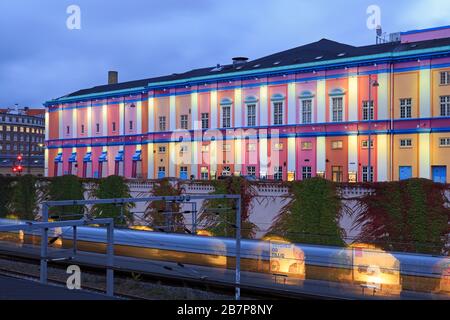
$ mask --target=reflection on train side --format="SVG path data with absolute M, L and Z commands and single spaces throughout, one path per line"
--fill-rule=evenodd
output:
M 262 240 L 241 240 L 241 267 L 242 271 L 281 275 L 298 280 L 317 280 L 354 285 L 358 288 L 363 285 L 371 286 L 377 288 L 377 294 L 398 295 L 401 290 L 421 292 L 450 294 L 450 257 L 440 257 L 410 253 L 386 252 L 371 245 L 363 244 L 354 244 L 346 248 L 292 243 L 279 237 L 268 237 Z M 162 233 L 137 230 L 115 229 L 115 254 L 121 256 L 213 267 L 217 267 L 218 274 L 235 267 L 235 239 L 212 237 L 205 231 L 200 234 L 209 236 L 198 236 Z M 79 227 L 77 231 L 77 246 L 80 251 L 98 252 L 102 253 L 106 251 L 106 232 L 105 228 Z M 40 232 L 18 232 L 0 233 L 0 241 L 18 244 L 40 244 Z M 73 246 L 73 232 L 72 227 L 49 231 L 49 239 L 59 236 L 52 246 L 56 247 L 69 248 Z M 0 225 L 9 224 L 22 224 L 24 222 L 0 219 Z

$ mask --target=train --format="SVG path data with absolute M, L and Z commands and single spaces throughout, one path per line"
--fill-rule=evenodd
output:
M 450 298 L 450 257 L 400 252 L 387 252 L 368 244 L 355 244 L 348 247 L 338 247 L 293 243 L 278 237 L 269 237 L 260 240 L 248 239 L 241 239 L 241 270 L 250 272 L 271 274 L 276 277 L 329 281 L 364 287 L 376 288 L 379 295 L 393 296 L 398 295 L 403 291 L 440 294 Z M 232 238 L 167 233 L 128 229 L 114 229 L 114 254 L 119 256 L 220 268 L 235 269 L 236 240 Z M 77 227 L 77 250 L 98 253 L 106 253 L 106 229 L 98 226 Z M 0 232 L 0 241 L 13 242 L 17 244 L 40 244 L 40 231 L 19 232 Z M 49 237 L 52 246 L 67 249 L 73 247 L 73 227 L 50 229 Z M 24 221 L 4 219 L 0 219 L 0 225 L 24 224 Z

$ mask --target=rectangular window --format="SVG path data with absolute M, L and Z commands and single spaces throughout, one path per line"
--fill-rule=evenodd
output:
M 342 122 L 343 120 L 343 98 L 341 97 L 333 97 L 332 100 L 332 122 Z
M 308 179 L 312 177 L 312 167 L 310 166 L 303 166 L 302 169 L 302 180 Z
M 372 99 L 370 102 L 366 100 L 367 101 L 363 101 L 362 110 L 363 121 L 364 120 L 373 120 L 374 118 L 374 104 Z
M 302 111 L 301 109 L 302 119 L 302 123 L 304 124 L 308 124 L 312 122 L 312 100 L 310 99 L 306 99 L 301 101 Z
M 254 143 L 248 143 L 247 146 L 247 150 L 248 152 L 252 152 L 256 151 L 256 144 Z
M 369 167 L 367 166 L 363 166 L 362 169 L 362 181 L 365 182 L 373 182 L 374 173 L 373 170 L 373 166 L 370 167 L 370 180 L 369 181 L 368 169 Z
M 202 145 L 201 148 L 201 152 L 204 153 L 210 152 L 209 151 L 209 145 Z
M 116 132 L 116 122 L 112 122 L 112 132 Z
M 129 121 L 129 130 L 133 130 L 133 121 Z
M 224 166 L 222 172 L 222 176 L 230 176 L 231 174 L 231 170 L 229 166 Z
M 208 129 L 209 127 L 209 113 L 202 113 L 201 115 L 202 129 Z
M 335 182 L 342 182 L 343 180 L 343 175 L 342 166 L 332 166 L 332 181 Z
M 400 99 L 400 118 L 411 118 L 412 116 L 412 100 L 411 98 L 407 98 L 405 99 Z
M 180 128 L 183 129 L 187 130 L 188 128 L 188 115 L 181 115 L 180 118 Z
M 222 148 L 224 152 L 228 152 L 231 151 L 231 145 L 229 144 L 224 144 L 223 143 Z
M 277 180 L 282 180 L 283 178 L 283 168 L 280 166 L 276 166 L 274 169 L 274 179 Z
M 440 85 L 446 85 L 450 84 L 450 72 L 448 71 L 442 71 L 444 72 L 440 72 Z
M 208 180 L 209 176 L 208 171 L 208 167 L 201 167 L 201 179 L 204 180 Z
M 367 149 L 368 147 L 368 140 L 363 140 L 361 143 L 361 145 L 363 149 Z M 374 145 L 373 142 L 375 141 L 371 140 L 370 143 L 371 141 L 370 145 L 371 149 L 372 149 Z
M 99 133 L 100 131 L 100 125 L 98 122 L 96 125 L 96 132 Z
M 283 102 L 274 102 L 276 103 L 273 103 L 274 112 L 273 110 L 274 116 L 274 125 L 282 125 L 283 123 Z
M 311 150 L 312 148 L 312 142 L 308 141 L 304 141 L 306 142 L 302 142 L 301 145 L 301 149 L 304 150 Z
M 275 143 L 274 146 L 274 150 L 279 151 L 283 150 L 283 143 Z
M 158 151 L 160 153 L 165 153 L 166 151 L 166 147 L 164 146 L 159 146 Z
M 254 166 L 248 166 L 247 169 L 247 175 L 250 176 L 256 177 L 256 167 Z
M 160 116 L 159 119 L 159 131 L 165 131 L 166 129 L 166 117 L 164 116 Z
M 180 147 L 180 153 L 184 153 L 188 152 L 188 147 L 187 145 L 183 145 L 181 146 Z
M 440 116 L 446 116 L 444 117 L 450 116 L 450 96 L 441 96 L 440 99 Z
M 446 137 L 444 138 L 440 138 L 440 147 L 450 147 L 450 137 Z
M 81 126 L 81 134 L 84 134 L 85 132 L 85 127 L 83 123 Z
M 66 134 L 70 134 L 70 126 L 67 126 L 66 129 Z
M 336 141 L 332 141 L 332 146 L 331 144 L 332 149 L 342 149 L 343 147 L 343 142 L 342 140 L 338 140 Z
M 412 139 L 400 139 L 400 147 L 403 148 L 408 148 L 412 147 Z
M 222 109 L 222 127 L 225 128 L 230 128 L 231 126 L 231 106 L 223 106 Z
M 254 104 L 248 104 L 247 107 L 247 126 L 256 126 L 256 105 Z

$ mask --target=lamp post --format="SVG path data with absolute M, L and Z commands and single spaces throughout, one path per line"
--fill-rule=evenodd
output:
M 367 172 L 368 176 L 367 180 L 371 182 L 373 182 L 371 178 L 372 176 L 371 155 L 371 144 L 372 146 L 371 137 L 371 125 L 372 119 L 374 115 L 374 103 L 372 103 L 372 87 L 378 87 L 379 83 L 374 78 L 373 80 L 370 73 L 369 75 L 368 81 L 369 83 L 369 91 L 368 96 L 369 94 L 368 103 L 368 165 Z

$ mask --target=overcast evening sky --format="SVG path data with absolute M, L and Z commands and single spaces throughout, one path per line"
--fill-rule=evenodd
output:
M 11 106 L 17 103 L 22 106 L 41 107 L 44 102 L 80 89 L 105 84 L 108 70 L 118 70 L 120 82 L 187 71 L 196 68 L 230 63 L 233 56 L 246 56 L 253 59 L 325 38 L 354 45 L 374 44 L 376 31 L 366 28 L 367 6 L 374 4 L 381 8 L 381 22 L 385 32 L 393 32 L 446 25 L 450 25 L 450 0 L 442 0 L 237 0 L 38 0 L 0 0 L 0 108 Z M 81 30 L 70 30 L 66 27 L 67 9 L 71 5 L 78 5 L 81 10 Z

